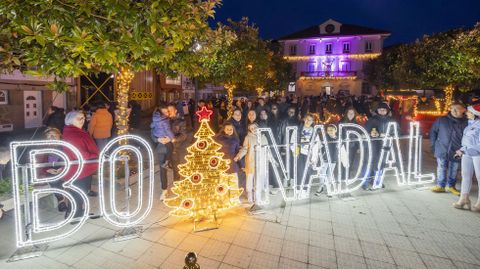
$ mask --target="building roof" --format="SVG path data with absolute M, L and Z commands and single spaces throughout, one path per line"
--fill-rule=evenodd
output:
M 315 25 L 302 30 L 282 37 L 277 40 L 291 40 L 300 39 L 315 38 L 331 36 L 344 36 L 367 35 L 374 35 L 378 34 L 385 35 L 389 35 L 390 32 L 383 30 L 371 28 L 350 24 L 341 24 L 340 31 L 339 33 L 329 33 L 321 34 L 319 25 Z

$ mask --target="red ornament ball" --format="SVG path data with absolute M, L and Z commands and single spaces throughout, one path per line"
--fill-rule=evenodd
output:
M 219 163 L 219 161 L 217 157 L 213 157 L 211 158 L 209 163 L 211 167 L 216 167 Z
M 202 180 L 202 175 L 200 174 L 195 174 L 190 177 L 191 182 L 195 184 L 199 184 Z
M 203 150 L 207 147 L 208 143 L 204 140 L 200 140 L 202 141 L 197 142 L 197 148 L 201 150 Z
M 186 199 L 182 201 L 182 207 L 185 209 L 190 209 L 192 208 L 194 204 L 193 200 L 189 199 Z
M 216 190 L 218 194 L 222 195 L 226 193 L 227 189 L 224 185 L 218 185 L 216 189 Z

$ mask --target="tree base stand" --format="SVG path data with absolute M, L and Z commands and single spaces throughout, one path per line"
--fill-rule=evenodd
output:
M 248 214 L 253 215 L 257 215 L 264 214 L 267 212 L 264 209 L 259 206 L 255 204 L 253 204 L 248 210 Z
M 214 219 L 206 219 L 194 220 L 193 225 L 194 223 L 193 231 L 196 232 L 202 232 L 217 229 L 221 226 L 220 225 L 219 221 L 216 216 L 215 214 L 213 218 Z
M 48 246 L 47 244 L 43 244 L 41 245 L 35 245 L 26 247 L 18 248 L 7 261 L 7 263 L 14 262 L 22 260 L 27 259 L 38 257 L 43 255 L 43 253 L 47 250 Z
M 134 227 L 125 228 L 122 230 L 116 232 L 114 236 L 114 242 L 119 242 L 133 239 L 141 237 L 141 236 L 143 232 L 143 226 L 132 226 Z

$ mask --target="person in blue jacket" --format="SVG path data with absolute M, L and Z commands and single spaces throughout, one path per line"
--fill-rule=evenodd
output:
M 456 182 L 456 177 L 460 162 L 460 158 L 455 157 L 456 151 L 460 149 L 463 133 L 463 131 L 467 125 L 467 120 L 464 115 L 466 110 L 464 104 L 455 102 L 451 106 L 449 114 L 443 117 L 438 118 L 434 123 L 430 131 L 430 140 L 432 152 L 437 160 L 437 184 L 432 189 L 433 192 L 441 193 L 446 191 L 458 196 L 461 193 L 455 188 Z
M 480 177 L 480 103 L 469 107 L 468 106 L 466 115 L 468 119 L 468 125 L 463 132 L 462 143 L 461 142 L 462 147 L 456 152 L 456 156 L 461 157 L 461 169 L 462 175 L 461 194 L 459 200 L 452 205 L 458 209 L 467 209 L 476 212 L 480 212 L 480 199 L 477 199 L 475 206 L 471 209 L 469 196 L 472 184 L 474 171 L 477 179 Z
M 156 152 L 159 156 L 160 172 L 160 176 L 162 191 L 160 198 L 160 200 L 164 200 L 166 195 L 168 181 L 167 180 L 167 173 L 166 168 L 171 167 L 171 157 L 173 150 L 173 144 L 172 142 L 175 136 L 171 128 L 170 120 L 168 116 L 168 108 L 166 104 L 162 104 L 153 114 L 151 126 L 151 135 L 153 140 L 156 145 Z

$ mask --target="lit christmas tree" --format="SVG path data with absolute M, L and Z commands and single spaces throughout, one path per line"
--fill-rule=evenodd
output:
M 197 113 L 201 124 L 195 135 L 196 142 L 187 149 L 186 163 L 179 165 L 179 173 L 184 179 L 173 184 L 172 192 L 177 195 L 173 198 L 165 199 L 164 203 L 169 207 L 174 208 L 169 214 L 179 216 L 189 216 L 193 218 L 195 222 L 205 219 L 216 219 L 218 212 L 224 210 L 234 207 L 240 204 L 239 198 L 244 189 L 238 187 L 238 183 L 235 175 L 225 173 L 229 168 L 230 160 L 223 159 L 223 153 L 219 151 L 222 146 L 213 140 L 214 133 L 209 126 L 209 122 L 212 112 L 205 107 Z

